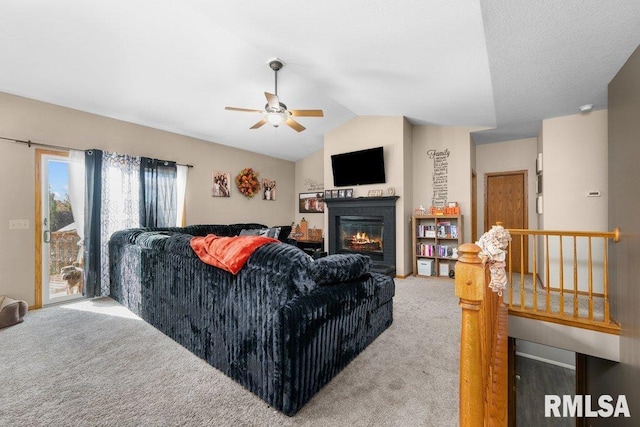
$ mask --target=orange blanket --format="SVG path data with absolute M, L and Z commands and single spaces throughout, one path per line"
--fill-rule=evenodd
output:
M 190 244 L 195 253 L 202 261 L 206 263 L 233 273 L 234 275 L 238 273 L 254 250 L 263 245 L 269 243 L 281 243 L 277 239 L 261 236 L 243 236 L 223 237 L 212 234 L 203 237 L 199 236 L 194 237 L 190 240 Z

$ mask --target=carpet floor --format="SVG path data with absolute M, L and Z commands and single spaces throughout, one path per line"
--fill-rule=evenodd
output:
M 294 417 L 285 416 L 109 298 L 96 299 L 49 307 L 27 313 L 24 323 L 0 330 L 0 425 L 54 426 L 454 426 L 458 424 L 458 388 L 460 313 L 452 279 L 410 277 L 396 280 L 397 291 L 394 300 L 394 323 L 325 387 Z
M 549 309 L 552 314 L 560 314 L 572 317 L 574 312 L 574 307 L 578 307 L 578 317 L 584 319 L 589 319 L 589 300 L 587 295 L 577 295 L 574 301 L 574 294 L 568 292 L 564 294 L 563 305 L 560 301 L 560 292 L 555 290 L 550 292 L 549 303 Z M 511 300 L 513 306 L 520 307 L 522 304 L 521 295 L 524 295 L 524 307 L 531 309 L 534 307 L 533 294 L 533 279 L 531 274 L 525 275 L 523 280 L 519 273 L 513 273 L 513 297 Z M 604 321 L 604 300 L 600 297 L 594 296 L 592 302 L 592 319 L 599 321 Z M 547 297 L 545 289 L 539 284 L 536 287 L 536 298 L 535 305 L 538 311 L 543 313 L 547 311 Z M 509 286 L 504 292 L 504 302 L 509 307 Z M 524 288 L 524 294 L 521 293 Z

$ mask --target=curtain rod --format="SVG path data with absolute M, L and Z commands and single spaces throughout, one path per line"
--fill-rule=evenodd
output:
M 14 138 L 11 138 L 0 136 L 0 139 L 6 141 L 25 144 L 29 147 L 36 146 L 64 150 L 71 150 L 75 148 L 61 146 L 34 142 L 30 140 L 27 141 Z M 190 168 L 194 167 L 193 165 L 187 164 L 175 163 L 182 166 L 186 166 Z M 87 151 L 85 150 L 78 150 L 81 151 Z

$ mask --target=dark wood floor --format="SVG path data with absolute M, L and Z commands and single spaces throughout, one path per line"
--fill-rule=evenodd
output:
M 537 426 L 575 426 L 575 418 L 545 418 L 544 405 L 545 394 L 564 395 L 575 395 L 575 371 L 567 368 L 516 355 L 516 425 L 524 427 Z

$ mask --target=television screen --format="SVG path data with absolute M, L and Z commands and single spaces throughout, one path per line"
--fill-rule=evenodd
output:
M 331 156 L 334 184 L 335 187 L 358 185 L 386 183 L 384 163 L 383 147 L 374 148 L 358 151 L 339 154 L 335 154 Z

